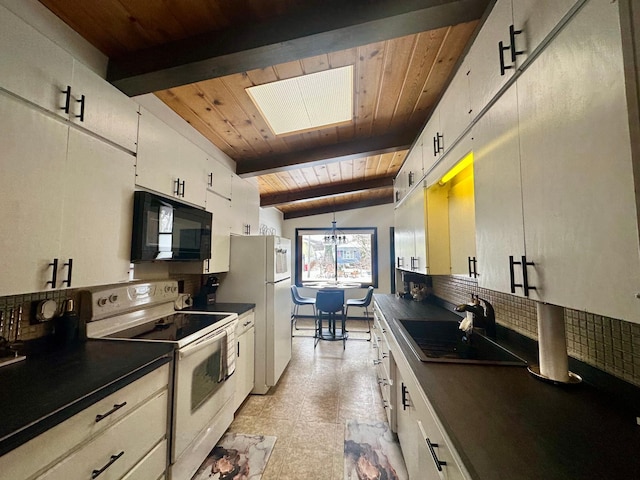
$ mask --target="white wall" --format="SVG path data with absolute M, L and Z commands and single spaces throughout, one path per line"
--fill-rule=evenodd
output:
M 378 287 L 374 293 L 391 293 L 390 270 L 390 248 L 391 242 L 389 229 L 393 226 L 394 216 L 394 204 L 388 204 L 379 206 L 336 212 L 335 216 L 337 228 L 360 227 L 376 227 L 378 243 Z M 295 240 L 296 228 L 323 228 L 330 229 L 334 214 L 323 214 L 286 220 L 283 225 L 283 236 Z M 355 298 L 364 296 L 364 290 L 356 289 L 347 292 L 347 298 Z M 312 296 L 316 292 L 306 289 L 301 290 L 304 295 Z
M 286 236 L 288 235 L 283 235 L 283 215 L 281 211 L 276 208 L 272 207 L 265 208 L 259 208 L 259 221 L 260 231 L 262 232 L 263 228 L 268 229 L 273 229 L 275 235 L 291 238 Z

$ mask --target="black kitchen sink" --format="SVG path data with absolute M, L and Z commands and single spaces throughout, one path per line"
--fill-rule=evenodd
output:
M 402 334 L 419 360 L 426 362 L 455 363 L 513 366 L 526 366 L 527 362 L 477 331 L 467 334 L 458 328 L 459 324 L 455 321 L 448 321 L 413 319 L 399 319 L 398 323 Z

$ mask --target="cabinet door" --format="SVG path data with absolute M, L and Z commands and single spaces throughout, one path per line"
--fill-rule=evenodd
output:
M 245 220 L 248 226 L 248 234 L 253 235 L 259 234 L 260 227 L 259 222 L 260 196 L 258 188 L 254 182 L 249 180 L 245 180 L 245 196 L 246 200 L 245 209 Z
M 536 264 L 529 268 L 531 284 L 539 289 L 531 295 L 547 302 L 636 322 L 640 321 L 640 301 L 636 297 L 640 283 L 640 267 L 636 199 L 634 187 L 619 19 L 618 3 L 589 1 L 518 80 L 518 95 L 522 129 L 520 135 L 527 258 Z
M 255 235 L 259 233 L 259 193 L 256 185 L 233 174 L 232 181 L 232 194 L 231 198 L 232 216 L 231 233 L 238 235 Z
M 430 118 L 422 133 L 423 145 L 423 169 L 424 173 L 428 173 L 441 155 L 443 150 L 439 148 L 440 144 L 444 147 L 443 140 L 444 139 L 438 136 L 443 134 L 440 127 L 440 113 L 439 106 L 437 106 Z
M 512 0 L 513 12 L 513 20 L 514 28 L 522 33 L 515 35 L 516 43 L 516 50 L 524 52 L 520 55 L 517 55 L 517 65 L 519 66 L 529 54 L 535 50 L 560 21 L 571 9 L 577 3 L 577 0 Z
M 211 212 L 213 217 L 212 230 L 212 245 L 211 258 L 208 263 L 208 269 L 203 273 L 210 273 L 225 272 L 229 271 L 230 257 L 231 210 L 231 204 L 230 200 L 211 192 L 207 192 L 207 211 Z
M 145 110 L 141 109 L 136 170 L 136 184 L 168 196 L 172 197 L 204 207 L 206 203 L 207 168 L 206 155 L 201 150 L 159 119 Z
M 510 51 L 499 51 L 499 42 L 503 42 L 503 47 L 510 46 L 509 26 L 513 24 L 511 0 L 497 0 L 487 19 L 481 29 L 468 54 L 469 62 L 469 81 L 470 101 L 474 116 L 479 114 L 483 108 L 487 105 L 512 76 L 515 70 L 514 68 L 507 69 L 501 74 L 500 61 L 502 57 L 506 66 L 513 66 Z
M 0 5 L 0 86 L 5 89 L 58 115 L 67 116 L 61 107 L 65 107 L 65 95 L 63 91 L 71 85 L 73 66 L 73 60 L 70 55 L 5 8 Z
M 410 257 L 413 256 L 413 235 L 410 229 L 408 218 L 409 211 L 405 202 L 394 210 L 395 222 L 395 233 L 394 233 L 396 260 L 396 268 L 403 270 L 410 270 Z
M 74 61 L 73 74 L 72 106 L 70 114 L 70 120 L 115 143 L 135 153 L 138 130 L 138 105 L 132 100 L 79 62 Z M 78 101 L 84 94 L 84 110 L 83 119 L 78 118 L 81 113 L 82 103 Z
M 60 236 L 62 219 L 65 169 L 68 129 L 65 125 L 27 106 L 19 101 L 0 94 L 0 143 L 2 147 L 0 184 L 1 214 L 3 227 L 0 231 L 0 249 L 3 253 L 0 268 L 5 274 L 0 276 L 0 295 L 5 295 L 41 291 L 52 287 L 46 283 L 51 279 L 53 270 L 49 264 L 60 254 Z
M 451 273 L 469 275 L 469 269 L 468 258 L 476 256 L 474 185 L 473 166 L 470 165 L 452 179 L 449 191 L 448 211 L 449 215 L 449 230 L 451 262 Z
M 517 94 L 516 85 L 512 85 L 482 118 L 473 127 L 474 146 L 474 181 L 476 242 L 479 286 L 507 293 L 511 292 L 510 282 L 509 255 L 519 258 L 525 254 L 519 143 L 519 129 L 517 109 Z M 521 271 L 517 270 L 516 275 L 521 279 Z M 519 289 L 516 293 L 521 295 L 523 291 Z
M 449 150 L 454 143 L 469 124 L 471 119 L 471 110 L 469 96 L 469 91 L 468 60 L 465 60 L 458 70 L 443 96 L 438 108 L 439 110 L 439 120 L 442 137 L 440 144 L 445 150 Z
M 238 359 L 237 357 L 236 373 L 237 377 L 236 382 L 236 388 L 234 401 L 235 403 L 235 409 L 237 409 L 252 391 L 254 384 L 254 363 L 255 353 L 254 348 L 255 328 L 251 327 L 242 334 L 238 336 L 237 351 Z
M 421 476 L 418 452 L 418 445 L 416 427 L 415 408 L 413 407 L 408 389 L 401 376 L 399 370 L 396 369 L 396 396 L 398 403 L 396 410 L 396 419 L 397 433 L 408 474 L 410 479 L 426 478 Z
M 232 177 L 233 173 L 228 168 L 216 161 L 208 157 L 207 162 L 207 167 L 209 171 L 208 176 L 208 190 L 212 191 L 228 199 L 231 199 Z
M 61 259 L 73 258 L 72 286 L 77 287 L 113 283 L 127 280 L 130 261 L 130 253 L 135 169 L 133 156 L 81 132 L 71 129 L 69 133 L 68 158 L 63 191 L 65 195 L 63 221 Z M 65 280 L 68 272 L 63 270 Z
M 410 196 L 406 202 L 406 208 L 408 216 L 410 249 L 411 253 L 409 263 L 410 270 L 417 273 L 427 274 L 427 265 L 428 265 L 426 241 L 425 199 L 424 188 L 418 187 Z

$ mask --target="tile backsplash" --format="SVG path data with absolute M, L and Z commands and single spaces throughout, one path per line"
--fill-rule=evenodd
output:
M 5 327 L 3 334 L 7 334 L 9 318 L 13 310 L 15 322 L 17 322 L 18 310 L 21 305 L 23 311 L 20 329 L 20 339 L 24 341 L 31 340 L 49 335 L 53 332 L 53 321 L 47 321 L 40 322 L 36 319 L 37 305 L 44 300 L 54 300 L 58 306 L 55 316 L 60 316 L 66 299 L 73 299 L 78 311 L 79 293 L 82 289 L 64 289 L 9 296 L 0 297 L 0 310 L 3 316 Z M 169 278 L 178 281 L 184 293 L 196 294 L 200 288 L 202 275 L 170 274 Z
M 568 355 L 635 385 L 640 387 L 640 325 L 620 320 L 576 310 L 565 309 L 565 324 Z M 496 322 L 526 336 L 537 340 L 537 328 L 536 303 L 531 300 L 478 287 L 474 279 L 455 276 L 432 276 L 433 292 L 436 296 L 454 304 L 464 303 L 468 302 L 472 293 L 484 298 L 493 305 L 496 315 Z

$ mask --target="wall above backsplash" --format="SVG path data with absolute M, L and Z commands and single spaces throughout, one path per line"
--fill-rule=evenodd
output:
M 568 355 L 635 385 L 640 387 L 640 324 L 635 324 L 621 320 L 571 309 L 565 309 L 565 324 Z M 495 310 L 497 323 L 536 340 L 538 336 L 537 329 L 536 302 L 528 299 L 478 287 L 477 282 L 473 279 L 460 276 L 432 276 L 434 295 L 453 304 L 467 303 L 472 293 L 491 302 Z

